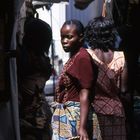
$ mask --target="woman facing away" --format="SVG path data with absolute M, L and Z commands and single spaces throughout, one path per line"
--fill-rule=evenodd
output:
M 89 22 L 85 30 L 85 39 L 88 43 L 91 48 L 87 50 L 91 55 L 94 61 L 98 67 L 98 76 L 95 88 L 95 97 L 93 103 L 96 112 L 99 120 L 99 124 L 101 129 L 101 133 L 103 140 L 126 140 L 125 118 L 125 115 L 123 106 L 121 101 L 119 97 L 121 92 L 122 93 L 126 93 L 127 89 L 127 68 L 124 53 L 120 51 L 115 51 L 116 31 L 113 23 L 112 20 L 102 17 L 97 17 Z
M 83 46 L 83 41 L 84 28 L 81 22 L 77 20 L 69 20 L 64 23 L 61 29 L 61 41 L 64 51 L 70 53 L 70 57 L 64 66 L 61 74 L 60 75 L 58 84 L 56 88 L 56 96 L 55 101 L 56 101 L 53 106 L 54 107 L 54 111 L 52 119 L 52 123 L 53 135 L 52 139 L 55 140 L 67 140 L 78 135 L 80 140 L 101 140 L 99 127 L 97 118 L 91 105 L 91 100 L 93 97 L 93 86 L 96 79 L 96 74 L 97 70 L 90 55 L 89 55 L 87 51 Z

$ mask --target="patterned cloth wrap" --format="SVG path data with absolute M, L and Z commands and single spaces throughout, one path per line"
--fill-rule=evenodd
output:
M 78 102 L 69 101 L 65 103 L 64 104 L 55 102 L 55 103 L 52 104 L 52 107 L 55 108 L 52 118 L 52 122 L 51 120 L 53 132 L 52 140 L 68 140 L 73 137 L 77 136 L 77 132 L 80 122 L 80 103 Z M 89 122 L 91 126 L 91 121 L 93 122 L 92 125 L 93 131 L 92 133 L 94 134 L 92 138 L 92 140 L 101 140 L 101 136 L 99 126 L 98 120 L 93 108 L 91 108 L 90 111 L 88 118 L 88 122 L 87 126 L 88 126 Z M 89 129 L 90 128 L 86 129 L 89 130 Z

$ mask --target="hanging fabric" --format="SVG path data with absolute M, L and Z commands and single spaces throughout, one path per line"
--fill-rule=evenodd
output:
M 95 1 L 93 0 L 75 0 L 75 2 L 74 6 L 78 9 L 83 10 L 87 8 L 91 2 Z

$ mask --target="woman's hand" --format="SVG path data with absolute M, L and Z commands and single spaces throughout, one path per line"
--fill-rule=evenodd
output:
M 78 135 L 80 136 L 80 140 L 89 140 L 88 135 L 86 129 L 80 128 L 78 130 Z

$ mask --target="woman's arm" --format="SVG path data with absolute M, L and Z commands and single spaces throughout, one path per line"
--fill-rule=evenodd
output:
M 87 89 L 82 89 L 80 92 L 80 126 L 78 132 L 78 133 L 80 136 L 80 140 L 88 140 L 88 135 L 86 129 L 88 115 L 89 109 L 89 90 Z

